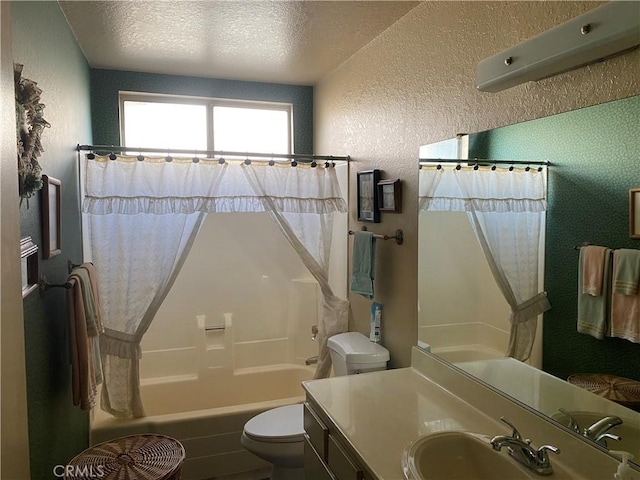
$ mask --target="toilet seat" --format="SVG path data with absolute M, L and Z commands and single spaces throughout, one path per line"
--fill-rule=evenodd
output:
M 244 427 L 244 434 L 249 438 L 259 442 L 270 443 L 288 443 L 301 442 L 304 440 L 303 407 L 302 403 L 275 408 L 262 413 L 254 417 L 247 422 Z

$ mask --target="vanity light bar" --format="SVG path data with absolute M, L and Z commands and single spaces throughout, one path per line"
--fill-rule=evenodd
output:
M 511 48 L 483 60 L 477 65 L 475 85 L 479 91 L 495 93 L 529 81 L 536 81 L 601 61 L 636 48 L 640 43 L 640 9 L 637 1 L 611 1 L 569 21 L 544 32 Z

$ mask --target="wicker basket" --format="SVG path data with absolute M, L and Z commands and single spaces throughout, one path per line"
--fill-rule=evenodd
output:
M 635 409 L 640 408 L 640 382 L 626 378 L 608 374 L 573 374 L 566 379 L 569 382 L 622 405 Z
M 179 480 L 181 466 L 185 458 L 185 449 L 178 440 L 167 436 L 152 434 L 142 434 L 122 437 L 95 445 L 85 450 L 70 461 L 67 468 L 69 476 L 65 473 L 64 479 L 73 480 L 81 479 L 86 480 L 99 478 L 103 480 Z

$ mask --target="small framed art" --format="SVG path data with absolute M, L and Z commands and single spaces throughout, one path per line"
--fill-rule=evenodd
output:
M 61 217 L 60 213 L 61 205 L 61 182 L 52 177 L 43 174 L 42 204 L 43 259 L 48 259 L 61 253 Z
M 38 250 L 38 246 L 32 242 L 31 237 L 26 237 L 21 239 L 20 243 L 21 257 L 22 297 L 25 297 L 38 288 L 38 258 L 37 254 Z
M 629 189 L 629 225 L 630 237 L 634 239 L 640 239 L 640 188 Z
M 380 213 L 378 203 L 377 186 L 380 176 L 380 170 L 375 169 L 371 170 L 357 172 L 357 215 L 358 221 L 380 223 Z
M 399 179 L 384 179 L 386 180 L 381 180 L 377 183 L 377 187 L 379 210 L 386 213 L 401 213 L 402 207 L 401 182 Z

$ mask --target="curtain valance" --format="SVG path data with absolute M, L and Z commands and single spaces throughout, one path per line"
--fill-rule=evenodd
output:
M 547 210 L 546 190 L 546 175 L 544 171 L 517 169 L 511 170 L 504 168 L 479 167 L 476 171 L 473 167 L 443 168 L 424 166 L 420 169 L 419 210 L 440 211 L 454 211 L 509 212 L 542 212 Z
M 346 204 L 342 196 L 334 168 L 324 166 L 320 164 L 313 168 L 304 164 L 293 167 L 288 163 L 253 161 L 249 164 L 202 158 L 196 163 L 191 159 L 174 158 L 170 163 L 164 158 L 149 158 L 139 161 L 133 156 L 118 156 L 113 161 L 107 156 L 96 156 L 92 159 L 85 157 L 85 189 L 83 212 L 96 215 L 150 213 L 150 214 L 238 212 L 263 212 L 273 208 L 280 212 L 321 214 L 347 211 Z M 260 178 L 262 189 L 257 192 L 249 177 L 250 172 L 253 177 Z M 271 203 L 269 209 L 264 205 L 267 200 Z

